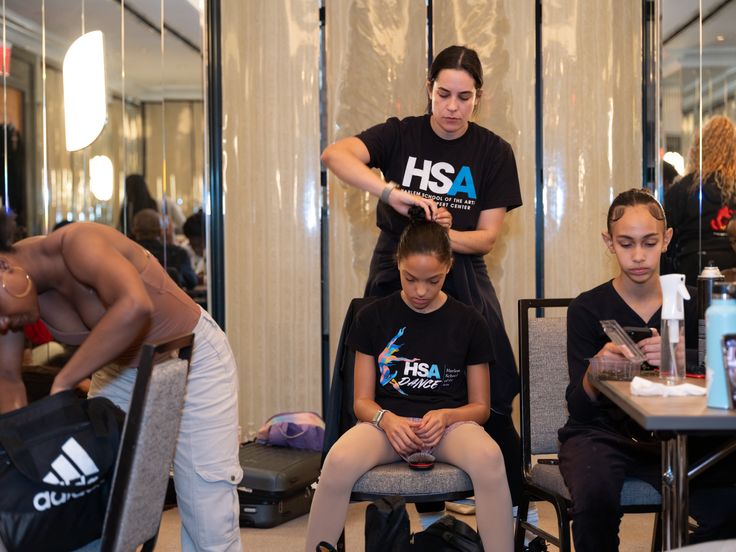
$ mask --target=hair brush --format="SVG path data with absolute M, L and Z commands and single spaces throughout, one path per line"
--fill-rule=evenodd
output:
M 413 453 L 407 457 L 407 461 L 411 469 L 418 470 L 429 470 L 434 466 L 435 458 L 431 453 L 419 451 Z

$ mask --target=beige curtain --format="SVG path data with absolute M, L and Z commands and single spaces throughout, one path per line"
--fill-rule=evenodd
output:
M 641 86 L 641 3 L 636 0 L 544 0 L 543 5 L 543 196 L 536 197 L 535 160 L 535 12 L 533 0 L 459 0 L 433 3 L 433 51 L 455 42 L 477 48 L 485 68 L 485 92 L 477 121 L 511 142 L 515 152 L 525 206 L 507 215 L 500 240 L 486 260 L 503 308 L 508 334 L 515 345 L 517 330 L 516 301 L 535 294 L 535 202 L 544 200 L 544 294 L 549 297 L 574 295 L 612 277 L 612 265 L 598 239 L 608 204 L 616 191 L 641 184 L 640 90 Z M 320 408 L 319 201 L 319 39 L 318 2 L 305 1 L 244 2 L 226 0 L 222 11 L 224 150 L 226 196 L 226 287 L 227 331 L 239 362 L 242 424 L 246 434 L 276 411 Z M 426 4 L 419 0 L 326 0 L 325 73 L 327 92 L 325 110 L 328 143 L 391 117 L 418 114 L 425 110 L 426 48 Z M 349 299 L 362 295 L 375 238 L 375 199 L 346 186 L 329 175 L 329 298 L 330 366 Z
M 225 204 L 226 326 L 240 372 L 240 418 L 244 436 L 252 436 L 261 424 L 273 413 L 289 410 L 320 410 L 320 167 L 319 88 L 319 28 L 317 1 L 272 0 L 268 2 L 245 2 L 229 0 L 222 4 L 223 131 Z

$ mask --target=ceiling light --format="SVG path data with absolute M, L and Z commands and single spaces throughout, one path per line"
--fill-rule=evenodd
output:
M 102 31 L 93 31 L 83 35 L 74 41 L 67 51 L 63 63 L 64 108 L 65 112 L 66 147 L 67 151 L 75 151 L 85 148 L 99 136 L 107 121 L 107 104 L 105 80 L 103 38 Z
M 113 167 L 111 159 L 104 155 L 98 155 L 91 158 L 89 162 L 90 182 L 90 189 L 95 198 L 100 201 L 107 201 L 112 197 L 113 189 Z
M 663 160 L 671 164 L 675 169 L 680 176 L 683 176 L 685 173 L 685 164 L 683 156 L 679 152 L 668 151 L 663 155 Z

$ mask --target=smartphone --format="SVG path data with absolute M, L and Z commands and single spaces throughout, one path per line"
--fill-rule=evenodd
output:
M 736 404 L 735 400 L 736 398 L 736 334 L 724 334 L 722 340 L 724 368 L 726 372 L 726 383 L 729 400 L 729 408 L 733 409 Z
M 638 342 L 644 339 L 652 336 L 652 332 L 651 328 L 641 327 L 626 326 L 622 328 L 631 338 L 634 342 Z

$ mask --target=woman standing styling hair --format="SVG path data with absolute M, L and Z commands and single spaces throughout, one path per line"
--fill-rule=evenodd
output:
M 420 208 L 417 221 L 403 232 L 396 253 L 401 289 L 364 307 L 358 314 L 348 337 L 348 342 L 356 351 L 354 394 L 354 411 L 360 423 L 349 430 L 332 446 L 325 460 L 310 513 L 305 550 L 313 552 L 320 540 L 335 544 L 343 528 L 352 487 L 360 476 L 377 465 L 399 461 L 418 451 L 430 453 L 439 460 L 458 466 L 470 476 L 476 496 L 478 529 L 486 551 L 508 551 L 512 549 L 511 503 L 500 448 L 480 426 L 490 415 L 489 362 L 493 356 L 487 324 L 476 310 L 450 297 L 441 290 L 452 263 L 451 245 L 446 230 L 437 224 L 423 220 L 425 216 Z
M 377 224 L 381 231 L 372 256 L 365 296 L 387 296 L 401 287 L 395 255 L 399 237 L 408 223 L 407 212 L 412 204 L 421 207 L 427 217 L 448 229 L 454 262 L 445 282 L 444 291 L 479 311 L 488 324 L 495 355 L 490 387 L 492 414 L 484 427 L 502 449 L 513 496 L 521 487 L 520 443 L 511 419 L 511 403 L 518 390 L 518 376 L 512 350 L 504 326 L 500 306 L 483 258 L 492 250 L 499 235 L 506 212 L 522 204 L 514 155 L 510 145 L 494 133 L 470 121 L 482 95 L 483 73 L 477 52 L 462 46 L 450 46 L 439 53 L 433 61 L 428 78 L 429 113 L 422 116 L 390 119 L 355 136 L 342 139 L 327 147 L 322 156 L 323 163 L 346 183 L 379 197 Z M 385 180 L 370 169 L 379 167 Z

